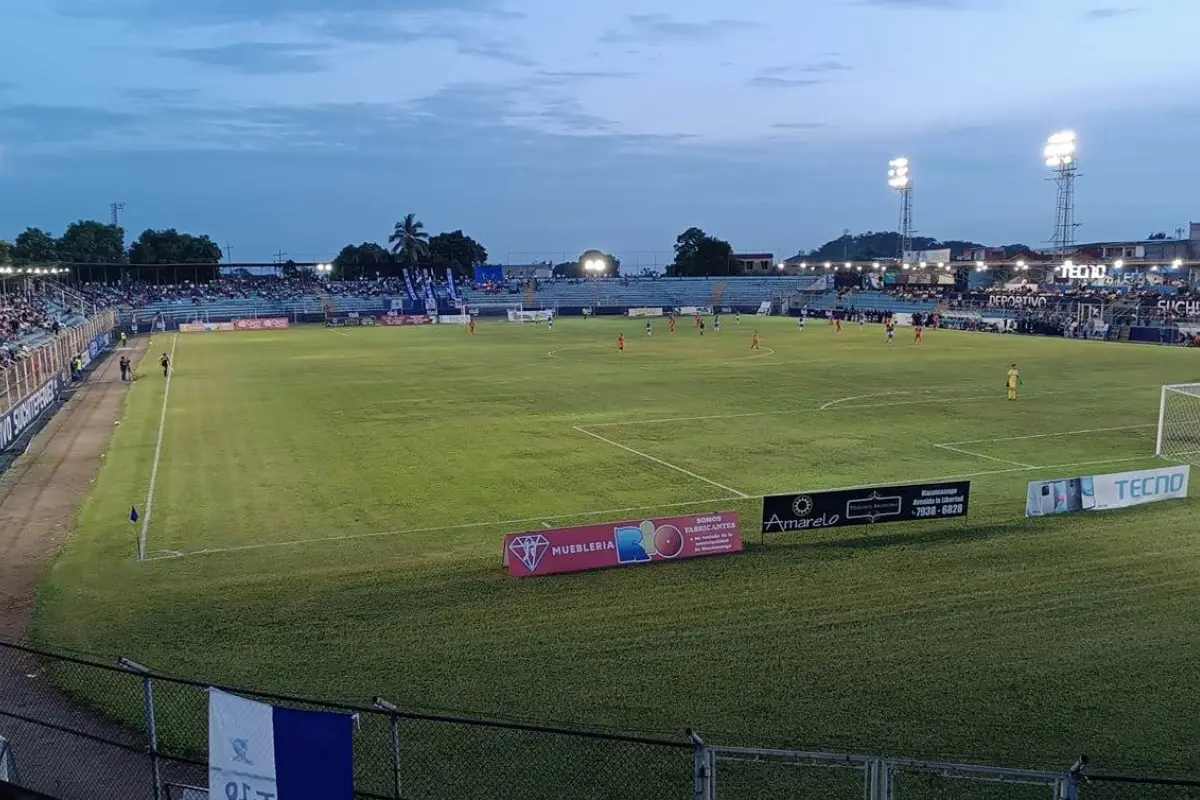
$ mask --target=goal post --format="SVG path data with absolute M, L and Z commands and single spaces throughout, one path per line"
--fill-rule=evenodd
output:
M 1188 461 L 1200 454 L 1200 383 L 1163 385 L 1161 392 L 1155 455 L 1163 458 Z

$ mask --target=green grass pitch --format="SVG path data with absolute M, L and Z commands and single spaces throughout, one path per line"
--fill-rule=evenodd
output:
M 647 340 L 641 320 L 565 319 L 547 328 L 485 320 L 474 338 L 457 326 L 178 335 L 148 540 L 151 561 L 137 565 L 129 506 L 145 507 L 165 384 L 153 366 L 173 336 L 157 336 L 72 541 L 49 573 L 35 615 L 35 636 L 55 644 L 131 657 L 164 671 L 266 689 L 361 701 L 380 694 L 406 707 L 677 735 L 692 726 L 716 743 L 825 749 L 1061 768 L 1083 751 L 1106 766 L 1177 774 L 1200 772 L 1193 734 L 1200 711 L 1200 519 L 1194 499 L 1113 513 L 1027 521 L 1022 514 L 1029 480 L 1151 467 L 1160 385 L 1200 379 L 1195 350 L 934 331 L 917 347 L 906 328 L 889 347 L 879 326 L 849 326 L 840 336 L 815 321 L 801 334 L 791 320 L 724 317 L 723 331 L 699 336 L 686 319 L 672 337 L 661 319 Z M 720 510 L 739 510 L 750 547 L 745 555 L 532 580 L 510 580 L 501 568 L 501 534 L 556 526 Z M 805 533 L 758 542 L 758 498 L 762 494 L 970 475 L 973 492 L 969 519 Z M 1015 360 L 1025 381 L 1020 401 L 1006 402 L 1003 377 Z M 764 350 L 749 350 L 757 327 Z

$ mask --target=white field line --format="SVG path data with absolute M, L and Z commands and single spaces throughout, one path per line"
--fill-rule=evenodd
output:
M 970 456 L 1000 463 L 1009 464 L 1017 467 L 1033 469 L 1033 465 L 1024 464 L 1024 463 L 992 456 L 955 447 L 949 444 L 933 444 L 934 447 Z
M 656 457 L 634 449 L 578 426 L 571 426 L 578 432 L 584 434 L 675 471 L 698 480 L 742 498 L 750 498 L 748 495 L 736 489 L 724 485 L 681 467 L 670 463 Z
M 629 421 L 617 422 L 592 423 L 588 424 L 587 428 L 608 427 L 615 427 L 654 424 L 719 419 L 745 418 L 750 417 L 799 413 L 800 410 L 788 410 L 784 411 L 772 411 L 694 416 L 663 418 L 642 419 Z
M 911 394 L 910 392 L 902 391 L 897 392 L 866 394 L 841 398 L 826 403 L 820 406 L 820 410 L 825 411 L 841 404 L 853 401 L 877 397 L 885 397 Z M 889 403 L 885 403 L 880 405 L 892 405 Z
M 165 426 L 165 420 L 171 381 L 175 367 L 175 352 L 179 334 L 176 332 L 173 337 L 169 358 L 169 366 L 164 387 L 164 393 L 155 449 L 151 469 L 147 496 L 142 516 L 142 524 L 138 544 L 138 554 L 139 562 L 146 559 L 146 549 L 157 475 L 160 463 Z
M 750 355 L 729 359 L 704 362 L 701 366 L 706 369 L 714 364 L 732 364 L 772 356 L 777 352 L 772 348 L 764 347 Z M 552 349 L 547 352 L 547 358 L 557 359 L 557 354 L 565 351 L 597 349 L 604 346 L 597 343 L 571 345 Z
M 742 497 L 720 497 L 715 499 L 639 506 L 547 516 L 465 523 L 452 525 L 356 534 L 351 534 L 276 542 L 256 543 L 216 548 L 208 548 L 171 555 L 156 556 L 147 560 L 168 560 L 193 556 L 247 551 L 312 544 L 441 532 L 489 527 L 507 527 L 537 523 L 544 528 L 552 528 L 550 520 L 563 520 L 599 516 L 613 516 L 651 510 L 688 507 L 738 501 Z
M 937 444 L 936 447 L 947 447 L 951 445 L 955 445 L 1015 441 L 1044 438 L 1097 433 L 1138 429 L 1150 427 L 1157 427 L 1157 423 L 1142 424 L 1113 427 L 1056 432 L 1008 437 L 959 441 Z
M 760 500 L 769 495 L 729 496 L 705 500 L 631 507 L 526 518 L 466 523 L 453 525 L 323 537 L 210 548 L 184 552 L 172 551 L 159 551 L 168 554 L 149 557 L 146 561 L 164 561 L 190 557 L 339 542 L 425 533 L 432 533 L 492 527 L 507 527 L 537 523 L 543 525 L 550 520 L 564 520 L 600 516 L 612 517 L 618 515 L 660 509 L 691 507 L 701 505 L 713 505 L 744 500 Z M 1027 468 L 1018 467 L 927 478 L 918 482 L 930 483 L 1047 469 L 1063 469 L 1073 467 L 1110 464 L 1152 460 L 1154 456 L 1137 456 L 1124 458 L 1045 465 Z M 856 486 L 803 490 L 809 492 L 862 489 L 879 486 L 875 483 Z

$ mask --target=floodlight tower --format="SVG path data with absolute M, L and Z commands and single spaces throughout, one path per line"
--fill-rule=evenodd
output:
M 912 184 L 908 158 L 893 158 L 889 163 L 888 178 L 888 185 L 899 193 L 901 197 L 900 234 L 900 250 L 898 257 L 900 261 L 904 260 L 905 254 L 910 248 L 913 233 L 912 220 Z
M 1046 166 L 1052 170 L 1051 180 L 1056 184 L 1057 194 L 1056 220 L 1052 243 L 1060 259 L 1068 257 L 1075 242 L 1075 231 L 1078 225 L 1075 221 L 1075 195 L 1074 184 L 1078 175 L 1076 153 L 1076 134 L 1071 131 L 1063 131 L 1050 136 L 1045 146 L 1043 155 Z

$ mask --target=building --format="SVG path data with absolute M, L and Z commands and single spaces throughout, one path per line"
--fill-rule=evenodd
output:
M 778 271 L 774 255 L 770 253 L 756 253 L 740 254 L 736 253 L 731 257 L 735 266 L 740 266 L 742 273 L 748 275 L 758 275 L 767 274 Z
M 1128 241 L 1086 243 L 1077 245 L 1074 249 L 1075 256 L 1105 261 L 1125 260 L 1130 261 L 1163 262 L 1200 260 L 1200 223 L 1190 222 L 1187 238 L 1165 238 Z
M 536 264 L 513 265 L 506 264 L 502 266 L 505 279 L 525 280 L 530 279 L 546 280 L 552 278 L 553 265 L 549 263 L 534 263 Z

